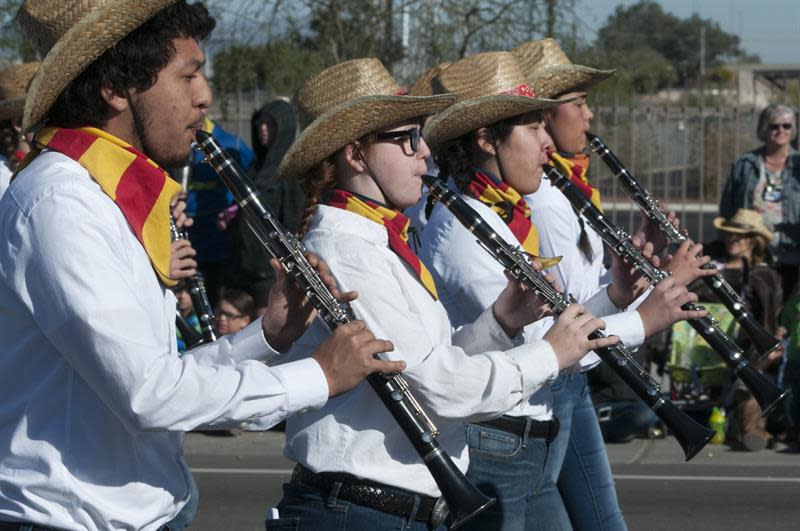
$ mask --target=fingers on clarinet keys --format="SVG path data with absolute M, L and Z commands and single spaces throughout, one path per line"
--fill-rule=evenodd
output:
M 643 324 L 645 337 L 648 337 L 669 327 L 677 321 L 696 319 L 708 315 L 704 309 L 686 310 L 682 308 L 685 304 L 697 302 L 697 295 L 689 291 L 685 285 L 681 285 L 675 278 L 668 277 L 657 285 L 637 309 Z
M 699 278 L 716 274 L 717 269 L 702 269 L 711 261 L 711 257 L 702 255 L 703 246 L 699 243 L 694 243 L 689 240 L 685 240 L 671 257 L 666 264 L 666 268 L 677 281 L 682 284 L 687 285 Z
M 585 313 L 584 305 L 577 304 L 571 304 L 558 318 L 553 325 L 547 332 L 544 337 L 551 345 L 558 360 L 560 370 L 570 367 L 576 363 L 589 352 L 597 348 L 609 346 L 618 342 L 620 338 L 613 336 L 590 340 L 589 335 L 596 331 L 605 329 L 605 323 L 600 319 L 589 313 Z
M 170 252 L 169 277 L 174 280 L 180 280 L 191 277 L 196 274 L 197 263 L 194 259 L 196 252 L 189 241 L 184 239 L 180 239 L 171 243 Z
M 393 373 L 400 372 L 405 369 L 405 361 L 388 361 L 375 358 L 378 354 L 391 351 L 395 348 L 390 341 L 375 338 L 363 321 L 357 320 L 337 327 L 333 332 L 317 349 L 312 356 L 318 362 L 324 373 L 328 383 L 330 397 L 343 393 L 355 387 L 369 375 L 376 372 L 385 373 Z

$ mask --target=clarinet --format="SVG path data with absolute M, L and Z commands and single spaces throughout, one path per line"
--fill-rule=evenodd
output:
M 441 203 L 477 238 L 477 242 L 514 278 L 528 287 L 558 316 L 570 305 L 577 301 L 570 295 L 559 293 L 544 277 L 542 273 L 533 269 L 526 253 L 516 245 L 512 246 L 499 236 L 479 214 L 455 193 L 451 191 L 437 178 L 427 175 L 422 178 L 430 192 L 430 196 Z M 669 428 L 684 451 L 686 461 L 690 460 L 708 443 L 715 433 L 696 422 L 662 394 L 660 387 L 635 359 L 622 342 L 595 350 L 598 355 L 637 395 L 659 418 Z M 601 331 L 597 330 L 588 335 L 591 340 L 605 337 Z
M 214 313 L 208 298 L 202 273 L 198 270 L 194 275 L 186 279 L 186 283 L 195 313 L 197 314 L 201 330 L 201 341 L 190 345 L 187 339 L 187 348 L 191 349 L 196 346 L 212 342 L 216 340 L 217 336 Z M 178 229 L 171 215 L 170 216 L 170 229 L 172 242 L 181 239 L 189 240 L 185 232 Z
M 583 215 L 591 227 L 598 233 L 605 243 L 640 272 L 651 284 L 655 285 L 668 277 L 669 273 L 654 267 L 632 243 L 630 237 L 625 231 L 611 223 L 572 182 L 552 166 L 545 166 L 545 175 L 568 199 L 579 215 Z M 781 389 L 755 368 L 744 358 L 742 349 L 720 330 L 716 321 L 709 315 L 687 321 L 706 341 L 750 391 L 759 404 L 765 417 L 790 393 Z M 703 309 L 687 302 L 682 308 L 688 310 Z
M 639 207 L 642 211 L 667 237 L 671 244 L 680 245 L 688 237 L 672 225 L 658 203 L 633 175 L 631 175 L 616 156 L 598 136 L 588 133 L 586 137 L 593 152 L 597 154 L 615 175 L 626 193 Z M 747 309 L 746 305 L 739 293 L 734 290 L 720 273 L 702 279 L 731 313 L 751 340 L 759 356 L 765 356 L 780 346 L 781 342 L 766 330 Z M 709 269 L 714 268 L 709 264 L 704 268 Z
M 196 131 L 196 146 L 232 193 L 244 214 L 251 229 L 272 256 L 280 261 L 283 268 L 305 293 L 323 320 L 331 330 L 357 319 L 351 305 L 336 299 L 307 260 L 305 246 L 281 225 L 263 202 L 257 189 L 239 166 L 211 135 L 202 131 Z M 437 429 L 412 394 L 406 380 L 399 374 L 375 374 L 368 375 L 367 380 L 412 444 L 435 480 L 454 519 L 450 529 L 456 529 L 494 503 L 495 499 L 486 497 L 470 483 L 439 444 Z

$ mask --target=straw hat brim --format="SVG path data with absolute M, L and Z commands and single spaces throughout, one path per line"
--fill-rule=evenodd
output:
M 23 130 L 28 131 L 38 126 L 63 90 L 90 64 L 106 51 L 161 10 L 176 2 L 178 0 L 139 0 L 123 3 L 111 3 L 98 8 L 87 15 L 65 33 L 49 51 L 34 75 L 29 88 L 23 118 Z
M 716 217 L 713 221 L 713 225 L 719 230 L 730 233 L 741 234 L 758 234 L 765 237 L 769 241 L 771 241 L 773 237 L 773 233 L 769 229 L 764 226 L 754 226 L 751 228 L 736 227 L 725 224 L 727 218 L 721 217 Z
M 376 130 L 407 120 L 436 113 L 449 106 L 456 97 L 450 93 L 432 96 L 391 96 L 381 95 L 365 96 L 349 100 L 323 113 L 304 129 L 292 145 L 282 161 L 277 174 L 277 178 L 289 178 L 302 179 L 307 171 L 348 144 L 361 137 Z
M 534 72 L 530 77 L 529 82 L 540 96 L 552 98 L 565 93 L 588 88 L 601 82 L 613 75 L 616 70 L 600 70 L 581 65 L 569 64 L 567 65 L 557 65 L 546 67 Z
M 15 119 L 17 120 L 21 118 L 23 113 L 25 101 L 24 96 L 19 98 L 13 98 L 2 101 L 0 101 L 0 120 L 10 120 Z
M 432 147 L 437 146 L 443 142 L 459 137 L 481 127 L 487 126 L 504 119 L 534 111 L 547 109 L 572 100 L 554 100 L 504 94 L 497 94 L 468 99 L 455 104 L 430 119 L 425 127 L 424 136 L 428 144 Z

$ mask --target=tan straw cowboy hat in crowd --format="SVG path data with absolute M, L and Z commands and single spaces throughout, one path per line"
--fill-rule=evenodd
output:
M 539 40 L 527 42 L 517 47 L 512 52 L 518 59 L 525 75 L 540 97 L 553 98 L 563 93 L 584 90 L 610 77 L 616 70 L 600 70 L 580 65 L 573 64 L 555 41 L 551 37 Z
M 10 66 L 0 71 L 0 120 L 18 120 L 22 118 L 28 84 L 39 66 L 39 62 L 29 62 Z
M 724 232 L 739 234 L 757 234 L 765 237 L 767 241 L 771 241 L 773 237 L 773 233 L 768 229 L 764 223 L 762 214 L 754 210 L 746 209 L 740 209 L 729 219 L 722 217 L 718 217 L 714 219 L 713 223 L 716 228 Z
M 549 108 L 564 102 L 537 98 L 527 81 L 514 56 L 509 52 L 484 52 L 462 59 L 445 69 L 432 81 L 438 92 L 451 92 L 456 94 L 458 102 L 430 119 L 425 128 L 425 140 L 432 146 L 436 146 L 448 140 L 454 139 L 481 127 L 487 126 L 504 119 L 529 112 Z
M 23 129 L 27 131 L 39 125 L 46 117 L 48 112 L 62 91 L 90 64 L 106 51 L 161 10 L 178 0 L 25 0 L 17 15 L 17 20 L 29 41 L 44 58 L 30 85 L 23 118 Z
M 427 70 L 412 83 L 408 90 L 409 95 L 416 96 L 429 96 L 434 95 L 434 88 L 432 82 L 442 71 L 452 64 L 449 62 L 443 62 Z
M 366 58 L 343 62 L 314 75 L 303 83 L 295 98 L 300 124 L 304 128 L 285 156 L 278 171 L 278 178 L 302 178 L 307 171 L 348 144 L 371 132 L 409 119 L 439 112 L 453 102 L 454 97 L 449 94 L 430 96 L 410 96 L 402 89 L 378 59 Z

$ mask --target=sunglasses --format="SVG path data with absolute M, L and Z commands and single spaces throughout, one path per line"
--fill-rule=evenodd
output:
M 377 133 L 376 138 L 379 140 L 397 140 L 401 139 L 404 141 L 407 137 L 410 141 L 410 146 L 413 153 L 418 153 L 420 148 L 420 141 L 422 138 L 421 128 L 417 127 L 411 129 L 385 132 Z
M 776 131 L 781 128 L 785 130 L 790 130 L 794 127 L 792 123 L 784 123 L 776 124 L 778 123 L 774 123 L 769 125 L 769 127 L 771 131 Z

